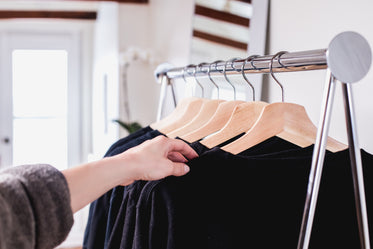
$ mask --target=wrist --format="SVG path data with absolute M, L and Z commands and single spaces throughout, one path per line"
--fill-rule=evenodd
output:
M 111 157 L 105 158 L 102 160 L 104 165 L 102 165 L 102 169 L 106 171 L 110 171 L 110 173 L 109 180 L 113 183 L 114 187 L 120 185 L 128 185 L 138 179 L 138 177 L 136 177 L 136 167 L 134 167 L 134 165 L 133 161 L 128 153 L 124 153 L 126 154 L 123 154 Z

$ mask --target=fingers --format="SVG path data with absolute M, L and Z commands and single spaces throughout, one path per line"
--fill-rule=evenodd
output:
M 198 157 L 198 155 L 188 144 L 181 140 L 175 139 L 168 139 L 169 143 L 168 141 L 167 148 L 169 153 L 172 152 L 176 152 L 181 154 L 185 156 L 186 158 L 191 159 Z
M 142 180 L 156 180 L 164 178 L 171 175 L 178 176 L 182 176 L 189 172 L 189 166 L 186 165 L 187 159 L 192 159 L 198 157 L 198 154 L 185 142 L 181 140 L 168 138 L 164 136 L 160 136 L 147 141 L 124 152 L 117 158 L 129 160 L 127 164 L 130 164 L 134 166 L 124 168 L 133 170 L 131 179 Z M 122 166 L 122 163 L 117 164 Z
M 174 163 L 173 166 L 173 172 L 170 174 L 176 176 L 180 176 L 184 175 L 189 172 L 190 169 L 186 164 L 182 163 Z
M 168 159 L 174 162 L 177 162 L 186 163 L 187 161 L 183 155 L 177 152 L 170 152 L 168 155 Z

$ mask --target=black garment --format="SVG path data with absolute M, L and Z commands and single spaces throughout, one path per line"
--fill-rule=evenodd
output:
M 131 248 L 132 246 L 135 227 L 138 217 L 136 210 L 136 205 L 145 185 L 146 184 L 148 188 L 152 186 L 153 182 L 146 183 L 145 181 L 138 181 L 127 187 L 116 187 L 113 191 L 110 198 L 110 206 L 100 205 L 99 209 L 109 209 L 107 219 L 107 225 L 104 248 Z M 267 153 L 274 151 L 279 152 L 277 151 L 299 148 L 299 147 L 277 137 L 274 137 L 246 151 L 246 155 L 258 153 L 263 151 Z M 209 150 L 207 147 L 198 142 L 196 142 L 191 144 L 192 148 L 200 155 Z M 123 151 L 121 147 L 116 148 L 112 145 L 112 151 Z
M 216 249 L 243 248 L 296 248 L 299 234 L 307 186 L 313 146 L 302 149 L 293 149 L 273 157 L 255 157 L 245 156 L 245 152 L 236 156 L 215 148 L 189 163 L 191 170 L 187 175 L 180 177 L 168 177 L 163 180 L 149 182 L 143 189 L 137 205 L 137 215 L 133 248 L 212 248 Z M 348 150 L 336 153 L 327 152 L 311 239 L 310 248 L 359 248 L 359 242 L 354 203 L 353 189 Z M 372 208 L 372 192 L 373 182 L 368 180 L 373 176 L 373 156 L 362 151 L 368 211 Z M 370 231 L 372 231 L 372 219 L 370 219 Z
M 118 210 L 115 208 L 121 205 L 114 202 L 119 198 L 121 201 L 121 196 L 124 190 L 124 186 L 119 186 L 109 191 L 95 201 L 91 203 L 89 212 L 88 221 L 85 230 L 83 245 L 84 249 L 103 249 L 108 240 L 108 236 L 110 235 L 112 226 L 114 222 L 112 217 L 116 217 Z M 137 131 L 126 137 L 119 140 L 111 146 L 105 155 L 105 157 L 114 156 L 147 140 L 163 134 L 158 131 L 152 129 L 148 126 Z
M 113 155 L 113 150 L 119 147 L 121 147 L 128 143 L 129 142 L 133 141 L 138 138 L 144 135 L 149 132 L 153 131 L 153 130 L 150 126 L 146 126 L 146 127 L 140 129 L 132 133 L 127 136 L 120 139 L 110 146 L 110 147 L 107 151 L 104 156 L 105 157 L 112 155 Z
M 108 222 L 108 227 L 107 231 L 106 238 L 105 248 L 111 249 L 112 248 L 132 248 L 133 244 L 133 239 L 135 230 L 134 229 L 136 223 L 137 215 L 136 208 L 137 202 L 139 198 L 143 188 L 148 182 L 146 181 L 136 181 L 136 182 L 126 187 L 116 187 L 113 193 L 110 205 L 110 210 L 118 210 L 115 214 L 112 211 L 112 215 L 109 215 Z M 197 142 L 192 147 L 199 153 L 208 150 L 208 148 Z M 114 192 L 116 189 L 116 196 L 114 196 Z
M 127 189 L 129 194 L 123 200 L 121 206 L 121 210 L 117 219 L 112 235 L 108 248 L 114 249 L 115 248 L 133 248 L 137 248 L 138 245 L 132 245 L 133 240 L 137 241 L 139 237 L 144 242 L 148 241 L 148 237 L 144 236 L 147 233 L 141 230 L 149 225 L 149 216 L 144 213 L 135 206 L 139 206 L 144 200 L 147 200 L 149 191 L 151 192 L 153 188 L 164 180 L 160 180 L 158 181 L 152 181 L 145 183 L 142 181 L 135 182 Z M 262 143 L 246 151 L 245 152 L 248 157 L 251 154 L 255 155 L 257 153 L 270 153 L 273 151 L 290 150 L 299 148 L 299 147 L 277 137 L 273 137 Z M 167 239 L 168 233 L 163 233 L 165 230 L 159 230 L 162 234 L 156 234 L 149 239 L 149 243 L 154 244 L 154 240 L 159 241 L 163 241 Z M 200 155 L 209 150 L 197 141 L 191 144 L 193 149 L 197 151 Z M 162 215 L 165 220 L 170 220 L 173 216 L 172 212 L 163 214 Z M 167 205 L 166 209 L 172 208 L 172 205 Z M 133 238 L 134 234 L 133 230 L 135 230 L 135 239 Z M 136 220 L 133 219 L 136 213 Z M 170 214 L 170 218 L 166 216 Z

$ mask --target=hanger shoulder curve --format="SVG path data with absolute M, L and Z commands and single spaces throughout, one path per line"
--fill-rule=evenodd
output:
M 308 116 L 303 106 L 297 104 L 280 102 L 282 103 L 274 103 L 269 105 L 264 108 L 258 120 L 246 134 L 235 141 L 221 148 L 222 149 L 233 154 L 237 154 L 273 136 L 278 136 L 288 141 L 301 147 L 312 145 L 315 142 L 317 134 L 317 129 Z M 327 148 L 329 151 L 333 149 L 332 145 L 339 150 L 343 148 L 342 144 L 332 139 L 328 138 Z
M 199 99 L 195 97 L 187 97 L 182 99 L 181 99 L 174 110 L 167 116 L 162 119 L 150 124 L 150 127 L 153 129 L 157 129 L 167 125 L 168 124 L 173 120 L 179 117 L 184 114 L 189 105 L 194 101 L 196 101 Z
M 298 145 L 301 147 L 305 147 L 315 143 L 317 135 L 317 127 L 313 123 L 307 114 L 304 106 L 293 104 L 288 103 L 288 109 L 286 114 L 293 113 L 292 115 L 288 115 L 286 119 L 287 124 L 286 124 L 284 132 L 277 135 L 279 137 L 288 141 L 293 141 L 293 143 Z M 348 146 L 330 137 L 327 137 L 327 141 L 326 146 L 327 150 L 334 152 L 340 151 L 346 149 Z
M 264 107 L 258 119 L 249 131 L 244 135 L 238 139 L 231 143 L 221 148 L 222 149 L 233 154 L 237 154 L 271 137 L 279 134 L 284 131 L 285 127 L 286 119 L 286 108 L 289 107 L 293 110 L 293 106 L 280 102 L 282 103 L 278 103 L 270 104 Z
M 203 103 L 208 100 L 201 98 L 196 98 L 184 104 L 177 111 L 176 108 L 172 114 L 169 115 L 173 115 L 172 116 L 162 119 L 160 124 L 151 126 L 151 128 L 156 129 L 163 133 L 164 134 L 166 134 L 185 125 L 186 124 L 198 113 Z
M 199 111 L 196 116 L 183 126 L 166 134 L 169 137 L 174 138 L 178 136 L 180 137 L 200 127 L 206 123 L 213 115 L 216 111 L 220 103 L 224 102 L 224 100 L 208 100 L 203 103 Z
M 253 102 L 249 102 L 240 104 L 236 106 L 233 112 L 228 121 L 221 130 L 214 134 L 202 140 L 201 143 L 207 147 L 211 148 L 220 144 L 244 132 L 248 131 L 258 118 L 262 110 L 269 103 L 258 101 Z
M 244 103 L 244 101 L 237 100 L 235 101 L 228 101 L 220 103 L 216 111 L 212 117 L 211 117 L 207 123 L 206 123 L 201 127 L 196 130 L 182 136 L 180 137 L 183 139 L 191 143 L 199 140 L 221 129 L 227 122 L 232 114 L 234 108 L 240 104 Z

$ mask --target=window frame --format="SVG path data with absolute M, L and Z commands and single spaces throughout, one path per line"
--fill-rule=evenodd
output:
M 12 51 L 15 49 L 63 49 L 67 50 L 69 55 L 68 62 L 68 167 L 79 164 L 87 160 L 91 147 L 90 133 L 91 129 L 91 86 L 84 82 L 82 74 L 91 70 L 82 68 L 82 60 L 87 60 L 80 57 L 85 53 L 83 46 L 87 41 L 83 41 L 86 25 L 72 25 L 72 23 L 57 25 L 41 23 L 28 21 L 27 23 L 11 24 L 16 28 L 11 28 L 3 31 L 0 23 L 0 48 L 3 55 L 0 60 L 0 96 L 0 139 L 7 138 L 12 142 L 12 120 L 13 116 L 12 103 L 12 70 L 11 65 Z M 6 144 L 0 141 L 0 167 L 12 165 L 12 148 L 11 144 Z

